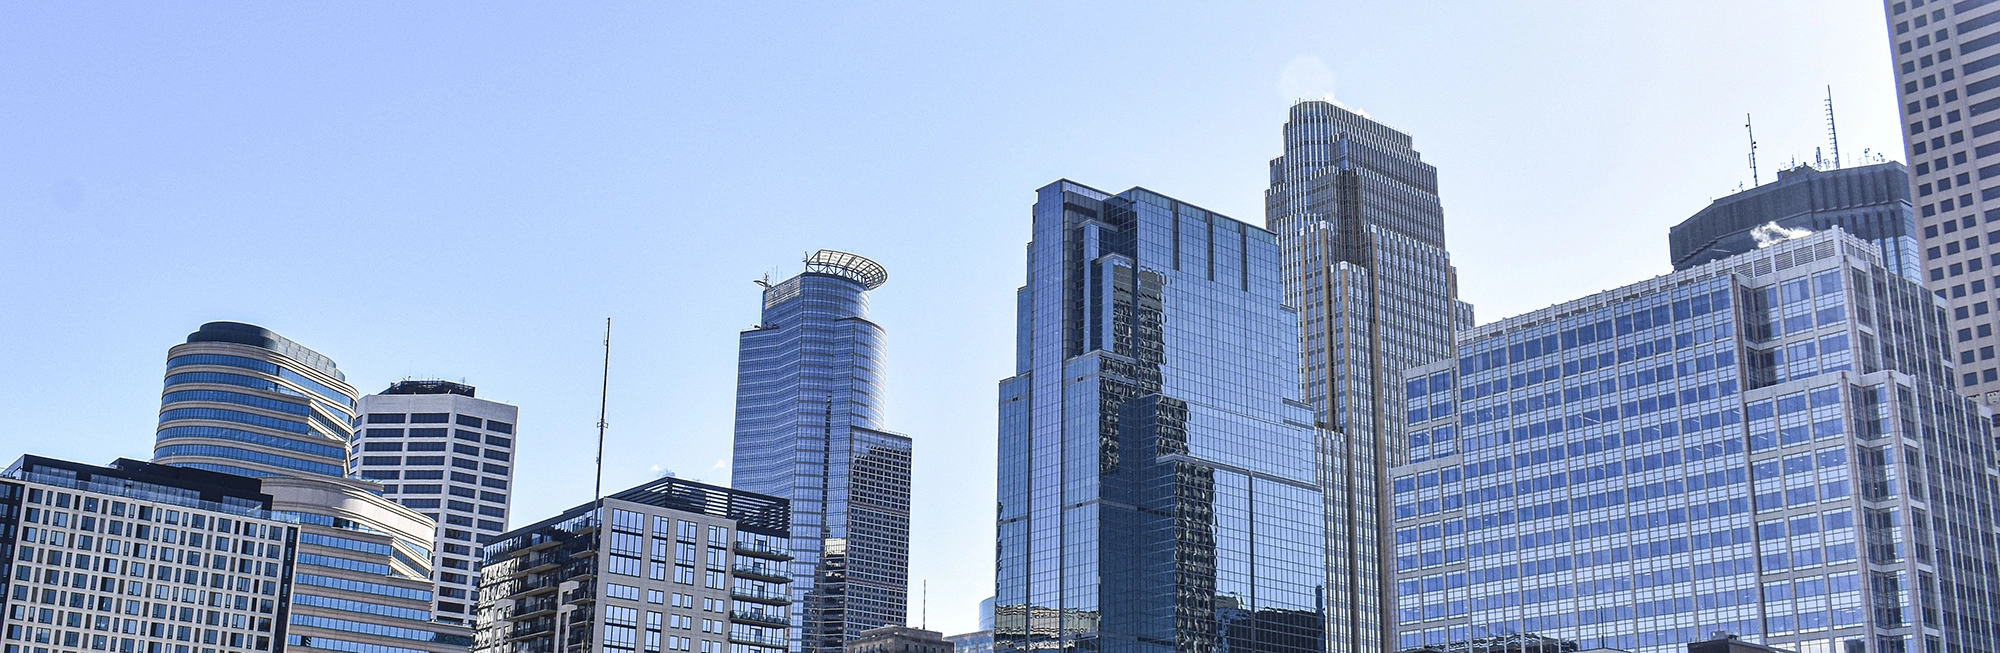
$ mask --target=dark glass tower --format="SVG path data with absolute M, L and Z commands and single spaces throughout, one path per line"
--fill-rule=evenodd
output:
M 996 651 L 1311 652 L 1325 650 L 1326 559 L 1324 433 L 1312 427 L 1312 410 L 1298 399 L 1296 313 L 1284 304 L 1277 242 L 1269 232 L 1139 188 L 1112 195 L 1065 180 L 1037 191 L 1026 285 L 1019 290 L 1017 375 L 1000 383 L 997 574 L 994 643 Z
M 1675 270 L 1683 270 L 1760 248 L 1755 231 L 1771 223 L 1790 230 L 1822 231 L 1836 226 L 1879 247 L 1890 269 L 1907 278 L 1922 281 L 1914 213 L 1910 202 L 1908 169 L 1901 163 L 1889 162 L 1848 168 L 1818 169 L 1804 165 L 1779 172 L 1777 181 L 1714 200 L 1709 206 L 1669 230 L 1670 254 Z
M 1299 309 L 1300 370 L 1306 402 L 1313 407 L 1318 425 L 1334 431 L 1327 493 L 1333 585 L 1328 592 L 1331 644 L 1336 651 L 1380 651 L 1386 647 L 1393 623 L 1388 612 L 1389 569 L 1381 543 L 1388 534 L 1382 481 L 1388 468 L 1407 459 L 1402 370 L 1453 356 L 1453 330 L 1472 326 L 1472 308 L 1456 298 L 1456 274 L 1446 250 L 1435 168 L 1422 161 L 1409 136 L 1330 102 L 1312 101 L 1294 105 L 1284 129 L 1285 153 L 1271 162 L 1266 221 L 1282 249 L 1285 302 Z
M 778 284 L 765 284 L 761 325 L 741 334 L 732 482 L 739 489 L 785 498 L 791 502 L 793 622 L 799 626 L 794 649 L 810 653 L 838 652 L 861 632 L 886 625 L 906 625 L 911 445 L 909 437 L 880 430 L 883 416 L 884 330 L 867 319 L 867 292 L 885 284 L 888 273 L 872 260 L 846 253 L 823 249 L 806 259 L 806 271 Z

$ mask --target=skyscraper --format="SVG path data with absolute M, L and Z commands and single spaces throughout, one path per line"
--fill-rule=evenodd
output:
M 1792 230 L 1820 231 L 1836 226 L 1883 249 L 1886 266 L 1904 276 L 1921 282 L 1922 260 L 1918 257 L 1917 232 L 1910 202 L 1908 169 L 1897 161 L 1846 168 L 1821 170 L 1805 165 L 1778 172 L 1778 180 L 1714 200 L 1711 204 L 1669 230 L 1670 259 L 1676 271 L 1757 249 L 1760 243 L 1754 232 L 1770 224 Z
M 1989 159 L 2000 147 L 1993 135 L 2000 130 L 2000 68 L 2000 3 L 1977 0 L 1958 1 L 1884 0 L 1905 127 L 1904 132 L 1927 288 L 1947 299 L 1952 315 L 1950 347 L 1959 361 L 1958 391 L 1991 406 L 2000 400 L 2000 358 L 1995 355 L 2000 339 L 1993 329 L 2000 316 L 2000 251 L 1994 244 L 2000 224 L 2000 187 L 1980 188 L 1985 181 L 2000 172 Z
M 1392 470 L 1400 645 L 1480 650 L 1491 639 L 1535 635 L 1642 653 L 1670 653 L 1719 631 L 1798 653 L 1995 652 L 1994 510 L 1998 483 L 1989 410 L 1953 392 L 1954 363 L 1942 351 L 1952 321 L 1944 303 L 1889 265 L 1876 245 L 1835 228 L 1471 329 L 1460 336 L 1460 358 L 1420 367 L 1407 374 L 1411 462 Z
M 258 478 L 276 516 L 299 524 L 297 564 L 284 648 L 380 652 L 384 647 L 438 653 L 462 652 L 471 642 L 470 629 L 433 621 L 432 541 L 437 524 L 422 514 L 384 498 L 379 484 L 344 477 L 357 396 L 331 359 L 259 326 L 212 321 L 169 350 L 154 462 Z
M 790 539 L 796 558 L 791 564 L 798 651 L 809 653 L 835 653 L 866 629 L 905 625 L 907 609 L 911 439 L 883 430 L 885 331 L 867 319 L 867 294 L 887 281 L 886 269 L 867 258 L 823 249 L 805 260 L 805 272 L 777 284 L 764 283 L 761 324 L 741 334 L 732 480 L 737 489 L 785 498 L 791 503 Z
M 437 586 L 436 611 L 440 620 L 470 623 L 480 580 L 478 571 L 479 547 L 507 530 L 518 410 L 515 406 L 477 398 L 474 386 L 437 380 L 395 382 L 382 393 L 361 397 L 359 410 L 365 425 L 348 461 L 359 477 L 383 484 L 383 492 L 438 523 L 433 545 Z
M 1453 357 L 1453 330 L 1472 325 L 1472 308 L 1457 299 L 1456 274 L 1447 251 L 1435 170 L 1413 149 L 1411 137 L 1334 103 L 1312 100 L 1294 105 L 1284 131 L 1285 153 L 1271 162 L 1266 204 L 1267 225 L 1280 245 L 1285 304 L 1297 307 L 1303 400 L 1314 409 L 1314 422 L 1333 432 L 1328 483 L 1329 557 L 1334 576 L 1327 597 L 1331 646 L 1337 651 L 1380 651 L 1386 646 L 1394 622 L 1387 613 L 1386 506 L 1382 484 L 1387 467 L 1405 460 L 1401 373 L 1406 368 Z
M 1324 478 L 1325 434 L 1312 426 L 1312 408 L 1299 400 L 1296 313 L 1284 303 L 1277 242 L 1272 233 L 1137 187 L 1114 196 L 1064 179 L 1037 190 L 1025 285 L 1018 292 L 1017 375 L 1000 382 L 997 573 L 993 645 L 999 651 L 1311 652 L 1325 650 L 1327 583 Z

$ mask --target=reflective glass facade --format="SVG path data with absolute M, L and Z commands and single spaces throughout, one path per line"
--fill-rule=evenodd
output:
M 1878 247 L 1835 229 L 1480 327 L 1461 335 L 1459 358 L 1410 370 L 1404 392 L 1410 463 L 1393 470 L 1399 645 L 1405 648 L 1528 633 L 1641 653 L 1667 653 L 1720 631 L 1799 653 L 1993 651 L 1996 476 L 1989 412 L 1953 391 L 1946 305 L 1883 261 Z
M 1915 215 L 1910 204 L 1908 168 L 1896 161 L 1845 168 L 1816 169 L 1806 165 L 1778 172 L 1778 180 L 1721 198 L 1669 230 L 1670 257 L 1677 271 L 1757 249 L 1753 230 L 1768 224 L 1810 231 L 1824 230 L 1836 226 L 1883 249 L 1885 266 L 1911 279 L 1921 280 L 1922 262 L 1918 255 Z
M 272 517 L 298 525 L 296 567 L 283 648 L 364 653 L 454 653 L 471 644 L 469 627 L 433 620 L 432 548 L 437 522 L 382 496 L 382 485 L 346 476 L 349 446 L 356 426 L 357 395 L 331 359 L 259 326 L 212 321 L 170 350 L 154 462 L 258 478 L 271 499 Z
M 993 639 L 994 650 L 1153 651 L 1325 651 L 1327 533 L 1322 488 L 1326 440 L 1298 395 L 1296 313 L 1284 305 L 1277 242 L 1268 232 L 1140 188 L 1112 195 L 1065 180 L 1038 190 L 1025 286 L 1020 289 L 1018 375 L 1000 382 L 997 575 Z
M 1434 168 L 1422 161 L 1409 136 L 1335 104 L 1316 101 L 1296 104 L 1284 129 L 1285 154 L 1271 162 L 1266 218 L 1281 248 L 1285 303 L 1298 308 L 1303 400 L 1313 407 L 1317 424 L 1333 431 L 1327 490 L 1333 582 L 1329 589 L 1330 641 L 1336 651 L 1381 651 L 1394 623 L 1385 612 L 1388 576 L 1381 544 L 1387 533 L 1382 480 L 1388 466 L 1405 460 L 1400 373 L 1406 368 L 1453 357 L 1453 329 L 1471 326 L 1472 308 L 1456 298 L 1456 273 L 1445 248 L 1443 219 Z
M 788 499 L 791 505 L 790 544 L 796 557 L 790 564 L 798 651 L 839 651 L 864 630 L 906 623 L 911 440 L 883 430 L 885 331 L 867 319 L 867 293 L 887 280 L 882 266 L 852 254 L 822 250 L 806 260 L 806 272 L 776 284 L 766 284 L 760 326 L 741 334 L 732 481 L 735 488 Z

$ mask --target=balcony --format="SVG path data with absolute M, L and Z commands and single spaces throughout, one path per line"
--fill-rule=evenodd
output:
M 781 567 L 777 565 L 763 565 L 737 565 L 732 568 L 735 575 L 755 580 L 783 583 L 791 580 L 789 574 Z
M 730 591 L 732 598 L 740 600 L 773 605 L 787 605 L 791 603 L 791 598 L 787 592 L 769 592 L 739 587 L 732 587 Z
M 728 637 L 731 642 L 759 646 L 782 648 L 787 648 L 790 643 L 781 637 L 762 636 L 744 632 L 731 632 Z
M 512 628 L 507 635 L 509 639 L 520 639 L 547 635 L 553 632 L 555 624 L 553 619 L 544 618 L 530 621 L 514 623 Z
M 730 614 L 732 622 L 779 628 L 790 628 L 789 618 L 781 614 L 761 612 L 741 611 L 734 611 Z
M 735 541 L 732 548 L 737 554 L 781 561 L 791 561 L 794 557 L 789 551 L 776 547 L 741 541 Z
M 542 596 L 518 600 L 504 617 L 510 620 L 519 620 L 554 611 L 557 604 L 554 596 Z

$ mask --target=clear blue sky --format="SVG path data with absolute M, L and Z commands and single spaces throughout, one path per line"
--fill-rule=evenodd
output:
M 204 3 L 154 4 L 12 2 L 0 7 L 0 370 L 0 457 L 29 452 L 96 462 L 149 455 L 166 349 L 206 320 L 261 323 L 331 356 L 366 393 L 408 376 L 463 379 L 522 409 L 517 525 L 588 499 L 602 319 L 616 318 L 607 487 L 634 485 L 661 470 L 726 483 L 737 332 L 757 321 L 757 276 L 794 274 L 804 253 L 824 246 L 872 256 L 892 272 L 873 305 L 890 338 L 890 426 L 917 438 L 912 584 L 930 579 L 930 626 L 952 632 L 973 629 L 977 601 L 991 593 L 995 381 L 1011 373 L 1013 291 L 1021 282 L 1032 189 L 1063 176 L 1114 192 L 1138 184 L 1260 225 L 1265 174 L 1290 100 L 1328 94 L 1412 135 L 1427 161 L 1436 164 L 1463 292 L 1485 322 L 1667 271 L 1665 228 L 1748 180 L 1743 114 L 1755 113 L 1764 177 L 1826 142 L 1821 97 L 1833 85 L 1844 154 L 1901 150 L 1881 5 L 1865 0 L 1784 2 L 1144 3 Z

